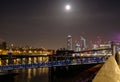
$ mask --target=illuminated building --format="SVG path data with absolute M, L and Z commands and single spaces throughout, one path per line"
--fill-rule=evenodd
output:
M 75 45 L 75 49 L 76 53 L 77 51 L 81 51 L 80 45 L 79 42 L 76 42 Z
M 67 50 L 72 50 L 72 37 L 73 36 L 69 35 L 67 37 Z
M 84 51 L 87 47 L 86 46 L 86 39 L 85 38 L 81 36 L 80 38 L 83 42 L 83 49 Z

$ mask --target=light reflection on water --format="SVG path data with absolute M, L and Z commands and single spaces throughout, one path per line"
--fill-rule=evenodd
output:
M 35 69 L 36 68 L 32 69 L 26 69 L 20 70 L 16 70 L 19 74 L 18 75 L 13 78 L 15 78 L 14 82 L 49 82 L 49 79 L 48 68 L 39 68 Z
M 18 73 L 19 73 L 19 74 L 11 78 L 12 77 L 4 77 L 6 78 L 2 79 L 2 82 L 76 82 L 76 79 L 80 78 L 78 77 L 80 76 L 76 75 L 73 77 L 66 77 L 68 78 L 61 76 L 63 77 L 56 77 L 56 75 L 52 74 L 49 69 L 50 68 L 40 68 L 34 69 L 36 68 L 32 69 L 28 69 L 16 70 L 13 71 Z M 60 72 L 64 75 L 66 73 L 62 72 Z
M 19 74 L 11 78 L 12 77 L 9 77 L 2 79 L 2 82 L 92 82 L 90 81 L 81 81 L 82 77 L 88 75 L 91 77 L 92 72 L 91 75 L 89 71 L 88 74 L 86 71 L 82 72 L 78 70 L 75 69 L 70 71 L 65 72 L 65 69 L 64 69 L 60 71 L 59 69 L 58 74 L 56 72 L 56 74 L 49 70 L 49 68 L 35 68 L 37 69 L 33 68 L 35 69 L 29 69 L 15 70 L 13 71 L 18 73 L 19 73 Z M 88 78 L 83 78 L 86 79 Z M 67 78 L 66 76 L 67 74 Z

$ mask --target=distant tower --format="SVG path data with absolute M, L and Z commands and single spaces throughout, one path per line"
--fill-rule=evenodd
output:
M 81 43 L 77 42 L 75 44 L 75 51 L 81 51 L 80 44 Z
M 67 50 L 72 50 L 72 37 L 73 36 L 69 35 L 67 37 Z
M 81 36 L 81 40 L 83 41 L 83 49 L 84 51 L 87 47 L 86 46 L 86 39 Z

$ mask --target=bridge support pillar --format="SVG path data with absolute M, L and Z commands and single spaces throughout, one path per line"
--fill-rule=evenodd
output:
M 29 60 L 29 58 L 25 58 L 25 64 L 28 64 Z
M 48 61 L 52 62 L 53 61 L 53 57 L 51 56 L 49 56 Z
M 39 57 L 35 57 L 37 58 L 36 61 L 38 64 L 39 62 Z
M 112 50 L 112 54 L 115 58 L 116 52 L 116 47 L 114 42 L 112 42 L 111 45 Z
M 31 58 L 31 62 L 33 65 L 34 61 L 34 57 Z
M 8 53 L 8 65 L 9 65 L 13 64 L 12 55 L 12 50 L 10 49 Z M 8 70 L 8 73 L 12 73 L 12 70 Z
M 8 65 L 9 65 L 13 64 L 12 55 L 12 50 L 10 49 L 8 53 Z
M 19 59 L 19 64 L 20 64 L 24 63 L 22 62 L 22 58 Z

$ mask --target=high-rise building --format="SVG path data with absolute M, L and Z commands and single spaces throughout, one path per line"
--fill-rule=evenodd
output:
M 81 38 L 80 38 L 83 42 L 83 46 L 82 50 L 85 50 L 87 48 L 86 45 L 86 39 L 85 38 L 81 36 Z
M 72 37 L 73 36 L 69 35 L 67 37 L 67 50 L 72 50 Z
M 77 43 L 75 43 L 75 51 L 81 51 L 80 45 L 77 41 Z

